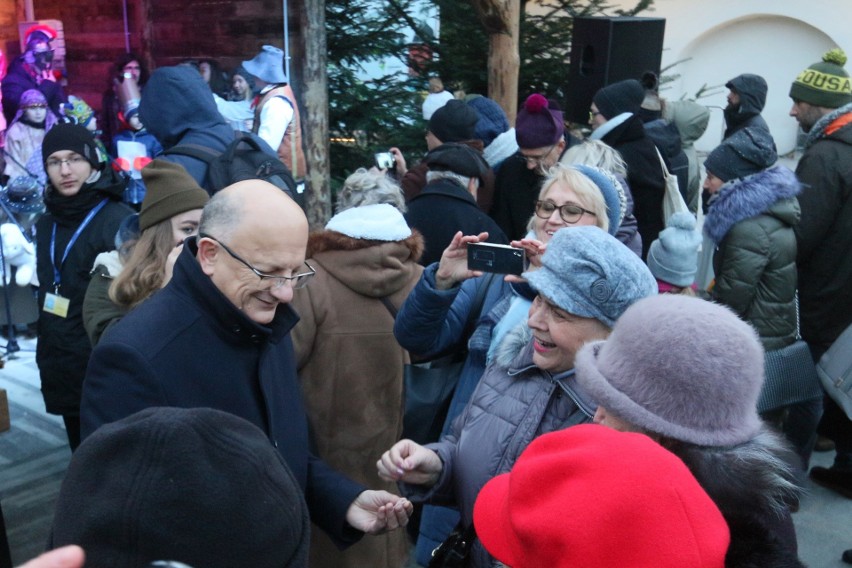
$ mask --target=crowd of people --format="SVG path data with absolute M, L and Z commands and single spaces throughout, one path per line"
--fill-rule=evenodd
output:
M 65 94 L 50 69 L 51 30 L 39 25 L 28 32 L 26 52 L 3 81 L 8 195 L 27 195 L 46 209 L 34 226 L 21 228 L 36 244 L 38 323 L 37 361 L 47 412 L 63 417 L 73 458 L 61 490 L 48 546 L 58 550 L 27 565 L 124 565 L 174 560 L 192 566 L 430 567 L 455 554 L 465 566 L 592 566 L 801 567 L 792 515 L 797 510 L 805 477 L 852 498 L 852 423 L 839 406 L 802 385 L 802 397 L 779 408 L 759 408 L 766 357 L 804 337 L 816 362 L 852 321 L 852 175 L 852 88 L 842 52 L 834 49 L 791 82 L 792 115 L 808 136 L 796 172 L 779 164 L 775 142 L 761 114 L 768 87 L 760 75 L 742 74 L 730 80 L 724 139 L 704 160 L 705 179 L 692 144 L 706 128 L 709 111 L 694 101 L 666 101 L 653 73 L 604 86 L 592 98 L 588 137 L 567 127 L 557 102 L 537 92 L 525 98 L 513 127 L 497 102 L 480 95 L 451 95 L 436 77 L 423 104 L 426 152 L 417 160 L 391 147 L 392 166 L 352 172 L 336 197 L 335 213 L 322 230 L 310 232 L 305 212 L 290 191 L 253 176 L 221 183 L 212 174 L 236 138 L 284 166 L 295 187 L 307 174 L 298 106 L 278 48 L 266 46 L 227 76 L 212 59 L 149 70 L 136 54 L 118 59 L 98 117 L 85 101 Z M 404 437 L 407 368 L 435 365 L 449 356 L 461 363 L 438 438 L 415 441 Z M 467 263 L 472 246 L 484 243 L 523 254 L 523 271 L 487 275 Z M 808 468 L 819 433 L 837 446 L 834 466 Z M 666 215 L 667 174 L 677 179 L 686 210 Z M 711 253 L 713 278 L 707 287 L 697 280 L 703 250 Z

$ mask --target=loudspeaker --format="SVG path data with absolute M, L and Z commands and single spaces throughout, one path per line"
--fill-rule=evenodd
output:
M 659 74 L 661 63 L 665 25 L 665 18 L 615 17 L 578 17 L 574 19 L 571 52 L 571 65 L 567 88 L 566 120 L 585 125 L 589 122 L 589 109 L 594 95 L 601 87 L 626 79 L 640 79 L 644 72 L 651 71 Z

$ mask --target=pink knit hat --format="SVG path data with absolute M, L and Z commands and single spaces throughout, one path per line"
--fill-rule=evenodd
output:
M 540 436 L 520 455 L 511 472 L 496 477 L 487 483 L 479 493 L 474 508 L 474 526 L 483 546 L 497 559 L 513 568 L 604 568 L 619 567 L 642 568 L 722 568 L 730 539 L 727 523 L 716 506 L 680 459 L 644 435 L 619 432 L 599 425 L 580 425 Z

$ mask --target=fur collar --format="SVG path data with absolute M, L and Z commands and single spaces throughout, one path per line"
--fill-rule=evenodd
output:
M 704 221 L 704 230 L 708 237 L 718 245 L 733 226 L 742 221 L 767 212 L 779 201 L 798 195 L 801 190 L 801 185 L 793 172 L 784 166 L 777 165 L 752 175 L 730 181 L 721 188 L 716 199 L 714 200 Z
M 508 368 L 513 365 L 514 360 L 523 353 L 525 347 L 529 344 L 532 337 L 531 331 L 527 324 L 525 318 L 524 322 L 518 325 L 506 334 L 496 349 L 494 355 L 494 361 L 497 366 L 503 368 Z
M 355 239 L 334 231 L 324 230 L 311 234 L 308 241 L 307 258 L 312 258 L 318 253 L 329 251 L 348 251 L 359 250 L 387 243 L 386 241 Z M 401 242 L 411 251 L 413 261 L 418 261 L 423 253 L 424 247 L 423 237 L 417 231 L 412 229 L 412 235 Z
M 816 122 L 809 132 L 804 145 L 805 150 L 813 144 L 826 135 L 826 130 L 833 121 L 842 115 L 848 113 L 852 113 L 852 102 L 836 109 L 829 114 L 825 115 Z

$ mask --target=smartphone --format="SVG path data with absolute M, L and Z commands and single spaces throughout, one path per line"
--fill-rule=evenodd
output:
M 525 250 L 507 245 L 487 243 L 472 243 L 467 245 L 467 257 L 468 269 L 473 270 L 505 274 L 521 275 L 525 267 Z
M 377 168 L 382 170 L 394 168 L 395 160 L 394 155 L 389 152 L 383 152 L 381 153 L 376 153 L 374 157 Z

